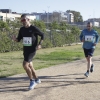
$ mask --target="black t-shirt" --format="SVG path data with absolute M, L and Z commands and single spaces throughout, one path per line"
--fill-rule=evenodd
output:
M 18 39 L 18 43 L 22 38 L 23 42 L 23 48 L 24 52 L 31 52 L 29 53 L 36 51 L 36 47 L 38 43 L 38 34 L 41 38 L 42 41 L 44 38 L 44 34 L 36 27 L 31 25 L 31 26 L 27 28 L 23 27 L 20 28 L 19 33 L 17 39 Z

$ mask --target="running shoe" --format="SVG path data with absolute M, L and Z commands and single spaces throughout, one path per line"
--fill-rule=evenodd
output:
M 41 81 L 38 77 L 36 80 L 35 78 L 35 82 L 38 84 L 42 82 Z
M 30 82 L 29 90 L 35 89 L 33 88 L 38 84 L 33 80 L 31 81 Z
M 92 63 L 90 70 L 91 74 L 94 70 L 94 65 Z
M 87 77 L 89 77 L 89 72 L 86 72 L 84 75 Z

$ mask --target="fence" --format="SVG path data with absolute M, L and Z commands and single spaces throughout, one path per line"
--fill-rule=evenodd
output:
M 72 32 L 68 31 L 67 32 L 56 30 L 51 30 L 49 31 L 44 33 L 44 37 L 45 37 L 44 41 L 42 45 L 43 48 L 54 47 L 59 47 L 63 46 L 70 45 L 73 43 L 78 43 L 79 41 L 79 34 L 73 34 Z M 18 43 L 17 43 L 12 40 L 12 36 L 15 35 L 17 36 L 18 32 L 18 29 L 8 30 L 10 31 L 6 30 L 2 30 L 1 28 L 0 33 L 0 52 L 4 52 L 15 51 L 22 50 L 23 48 L 22 42 Z

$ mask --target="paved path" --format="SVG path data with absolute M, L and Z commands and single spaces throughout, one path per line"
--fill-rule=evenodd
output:
M 16 75 L 11 77 L 5 78 L 0 79 L 0 100 L 100 100 L 100 56 L 96 56 L 93 60 L 95 65 L 95 69 L 93 73 L 90 73 L 90 75 L 87 79 L 84 75 L 85 70 L 86 72 L 86 64 L 85 59 L 72 62 L 55 66 L 38 70 L 37 69 L 37 74 L 39 75 L 42 82 L 42 83 L 36 86 L 34 90 L 28 91 L 29 80 L 28 79 L 26 74 Z

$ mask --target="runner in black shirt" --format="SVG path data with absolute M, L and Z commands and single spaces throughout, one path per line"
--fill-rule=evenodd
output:
M 24 26 L 20 28 L 19 33 L 16 39 L 13 39 L 17 42 L 19 42 L 22 38 L 23 42 L 23 53 L 24 57 L 23 66 L 26 71 L 26 72 L 28 75 L 30 79 L 30 84 L 29 89 L 31 89 L 29 90 L 34 89 L 34 87 L 38 84 L 36 83 L 41 83 L 40 79 L 36 76 L 35 69 L 33 67 L 32 60 L 35 55 L 36 51 L 36 50 L 41 48 L 41 44 L 44 38 L 44 34 L 37 28 L 36 27 L 31 25 L 30 22 L 29 16 L 25 14 L 24 13 L 21 17 L 21 21 L 23 25 Z M 38 44 L 38 36 L 42 37 L 41 38 Z M 33 79 L 34 77 L 34 81 Z

